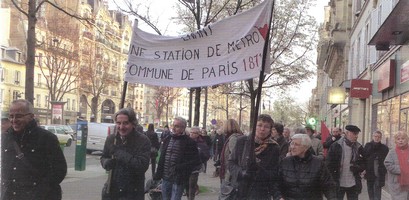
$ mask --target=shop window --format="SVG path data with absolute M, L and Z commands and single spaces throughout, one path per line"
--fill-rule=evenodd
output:
M 377 104 L 377 117 L 376 130 L 379 130 L 383 132 L 382 142 L 387 145 L 387 146 L 392 147 L 394 146 L 393 135 L 394 134 L 399 130 L 399 97 L 395 97 L 395 98 L 390 99 Z

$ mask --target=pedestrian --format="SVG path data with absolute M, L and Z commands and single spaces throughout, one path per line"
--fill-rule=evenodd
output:
M 280 148 L 280 161 L 285 157 L 288 152 L 289 148 L 289 144 L 285 139 L 283 135 L 284 127 L 281 123 L 274 123 L 274 127 L 272 129 L 272 138 L 279 144 Z
M 129 200 L 131 199 L 144 200 L 144 189 L 145 173 L 149 166 L 149 161 L 151 150 L 151 145 L 148 137 L 142 133 L 135 130 L 138 124 L 134 110 L 131 108 L 124 108 L 115 113 L 114 118 L 117 132 L 108 136 L 106 140 L 100 161 L 103 168 L 110 171 L 110 177 L 104 185 L 102 194 L 104 199 L 117 200 Z
M 363 156 L 364 150 L 361 144 L 357 140 L 360 130 L 357 126 L 353 125 L 348 125 L 344 128 L 346 129 L 345 137 L 343 137 L 336 142 L 331 145 L 328 152 L 326 159 L 327 166 L 331 173 L 334 180 L 337 184 L 337 199 L 342 200 L 346 194 L 348 200 L 357 200 L 360 193 L 362 189 L 362 185 L 360 173 L 365 170 L 365 160 Z
M 312 144 L 311 139 L 307 134 L 295 134 L 292 138 L 290 146 L 290 156 L 284 158 L 280 163 L 279 176 L 279 185 L 282 199 L 292 199 L 297 200 L 307 199 L 322 200 L 323 193 L 327 199 L 332 200 L 336 200 L 336 186 L 327 167 L 324 162 L 323 159 L 312 154 L 309 150 Z
M 222 129 L 226 139 L 222 149 L 220 163 L 220 172 L 219 174 L 221 186 L 219 187 L 221 188 L 220 199 L 224 199 L 229 195 L 229 191 L 231 191 L 232 187 L 232 176 L 228 169 L 227 164 L 228 158 L 229 158 L 232 151 L 234 151 L 234 148 L 237 142 L 238 137 L 242 136 L 243 134 L 236 120 L 232 119 L 228 119 L 224 124 Z
M 157 172 L 156 172 L 154 180 L 158 180 L 162 179 L 162 183 L 161 187 L 163 200 L 180 200 L 182 196 L 184 188 L 189 182 L 189 177 L 196 166 L 200 164 L 200 160 L 196 143 L 186 134 L 186 130 L 187 122 L 184 118 L 176 117 L 173 123 L 172 134 L 164 140 L 163 145 L 161 149 Z
M 385 184 L 385 180 L 386 170 L 384 163 L 385 158 L 389 151 L 388 147 L 381 143 L 382 137 L 382 132 L 378 130 L 372 133 L 372 141 L 365 144 L 364 149 L 364 156 L 366 160 L 366 168 L 364 172 L 364 176 L 367 181 L 367 185 L 368 195 L 370 200 L 380 200 L 382 195 L 382 188 Z
M 11 127 L 11 123 L 8 117 L 8 114 L 4 113 L 2 113 L 1 120 L 1 134 L 2 134 L 6 133 L 9 128 Z
M 237 139 L 236 147 L 234 149 L 229 158 L 228 163 L 229 170 L 232 175 L 232 186 L 238 193 L 238 197 L 234 199 L 245 199 L 270 200 L 273 196 L 275 200 L 281 196 L 278 187 L 279 152 L 279 145 L 271 137 L 271 130 L 274 124 L 273 118 L 266 114 L 262 114 L 258 116 L 254 141 L 251 140 L 251 136 L 242 136 Z M 254 142 L 254 152 L 249 152 L 251 146 L 251 142 Z M 250 158 L 255 155 L 255 164 Z
M 332 144 L 337 141 L 341 138 L 341 129 L 337 127 L 334 127 L 332 130 L 332 132 L 330 136 L 328 137 L 327 138 L 323 145 L 323 148 L 328 149 L 331 145 Z
M 212 141 L 211 137 L 207 134 L 207 132 L 205 128 L 202 128 L 201 133 L 202 138 L 204 139 L 206 143 L 209 148 L 210 149 L 212 146 Z M 207 171 L 207 161 L 208 161 L 207 159 L 204 163 L 204 168 L 203 172 L 206 173 Z M 209 152 L 210 156 L 212 156 L 211 154 L 211 150 L 209 150 Z
M 313 154 L 315 155 L 323 158 L 324 156 L 323 147 L 323 143 L 322 145 L 321 140 L 315 137 L 314 136 L 314 132 L 315 132 L 311 126 L 306 126 L 305 129 L 305 133 L 309 136 L 310 136 L 312 142 L 312 146 Z
M 204 163 L 209 159 L 210 155 L 210 149 L 202 135 L 200 133 L 200 128 L 196 126 L 195 126 L 190 129 L 189 134 L 190 138 L 194 141 L 196 142 L 198 150 L 199 156 L 201 162 L 196 166 L 194 168 L 189 178 L 189 183 L 186 188 L 188 200 L 194 200 L 196 195 L 199 193 L 199 187 L 197 183 L 198 181 L 199 173 L 203 171 L 204 169 Z
M 148 126 L 148 130 L 145 133 L 145 134 L 149 139 L 151 143 L 151 149 L 150 160 L 151 166 L 152 176 L 153 178 L 155 173 L 156 167 L 156 160 L 160 146 L 159 140 L 158 136 L 154 130 L 154 124 L 150 123 Z
M 221 162 L 220 158 L 222 150 L 225 140 L 225 135 L 224 135 L 222 130 L 218 129 L 220 130 L 217 130 L 212 143 L 213 144 L 212 148 L 214 165 L 216 168 L 214 174 L 213 172 L 213 177 L 217 177 L 219 176 L 220 166 L 220 162 Z
M 283 132 L 283 136 L 287 143 L 290 142 L 291 135 L 291 131 L 290 128 L 286 127 L 285 127 Z
M 1 141 L 1 148 L 2 152 L 1 163 L 1 200 L 15 199 L 46 200 L 57 200 L 62 199 L 62 191 L 60 185 L 67 173 L 67 164 L 56 135 L 39 127 L 34 118 L 34 110 L 33 106 L 29 101 L 22 99 L 11 101 L 8 117 L 12 126 L 7 132 L 2 134 Z
M 402 131 L 398 131 L 394 136 L 395 144 L 396 145 L 395 149 L 391 149 L 385 159 L 384 163 L 387 170 L 388 178 L 387 180 L 388 184 L 389 193 L 391 194 L 392 200 L 409 200 L 409 144 L 408 146 L 409 141 L 408 134 Z
M 164 139 L 172 134 L 171 133 L 171 132 L 167 124 L 166 126 L 165 124 L 164 129 L 162 133 L 161 132 L 160 143 L 163 143 Z

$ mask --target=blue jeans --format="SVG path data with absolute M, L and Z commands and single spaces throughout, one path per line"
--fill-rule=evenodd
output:
M 375 181 L 367 181 L 367 185 L 368 195 L 370 200 L 381 200 L 382 192 L 382 186 L 381 186 L 378 178 L 377 177 Z
M 161 187 L 162 193 L 162 199 L 165 200 L 181 200 L 183 194 L 184 186 L 183 184 L 179 185 L 174 182 L 163 180 L 162 183 Z

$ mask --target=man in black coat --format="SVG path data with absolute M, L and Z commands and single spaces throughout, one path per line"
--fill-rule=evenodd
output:
M 337 127 L 334 127 L 332 130 L 332 134 L 328 137 L 327 138 L 325 142 L 323 144 L 323 148 L 329 149 L 330 145 L 337 141 L 341 138 L 341 129 Z
M 364 149 L 364 155 L 366 159 L 366 166 L 365 177 L 367 181 L 368 194 L 370 200 L 380 200 L 381 198 L 382 188 L 385 184 L 386 166 L 385 168 L 384 161 L 390 149 L 385 145 L 381 143 L 382 135 L 382 131 L 376 131 L 372 133 L 372 141 L 365 144 Z
M 357 141 L 358 135 L 360 130 L 357 126 L 353 125 L 348 125 L 345 127 L 346 131 L 345 137 L 343 137 L 336 142 L 331 145 L 327 154 L 326 161 L 328 168 L 337 184 L 337 197 L 339 200 L 343 200 L 346 192 L 347 196 L 347 200 L 357 200 L 360 193 L 362 189 L 362 185 L 360 173 L 365 170 L 365 160 L 363 156 L 364 152 L 362 145 Z
M 10 108 L 9 117 L 12 126 L 7 132 L 2 135 L 2 142 L 1 151 L 2 149 L 1 168 L 2 183 L 1 200 L 16 199 L 21 200 L 25 199 L 36 200 L 58 200 L 62 198 L 62 193 L 60 185 L 67 173 L 67 164 L 63 153 L 60 147 L 57 137 L 52 133 L 37 126 L 37 123 L 34 118 L 33 110 L 33 106 L 29 101 L 22 99 L 12 101 Z
M 103 168 L 107 170 L 111 170 L 110 180 L 108 180 L 103 189 L 103 199 L 118 200 L 144 200 L 144 187 L 145 173 L 149 166 L 149 161 L 151 150 L 151 145 L 147 136 L 140 132 L 136 131 L 137 124 L 138 124 L 135 113 L 131 108 L 124 108 L 115 113 L 115 122 L 117 132 L 108 136 L 106 140 L 100 161 Z M 110 189 L 108 187 L 110 183 Z
M 184 118 L 176 117 L 173 123 L 173 132 L 170 137 L 165 138 L 161 151 L 157 171 L 153 180 L 163 180 L 161 185 L 162 193 L 163 200 L 180 200 L 182 196 L 184 188 L 189 182 L 189 178 L 194 168 L 200 164 L 199 154 L 196 142 L 191 139 L 185 132 L 187 122 Z

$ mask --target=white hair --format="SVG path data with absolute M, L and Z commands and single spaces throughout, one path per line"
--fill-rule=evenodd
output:
M 291 138 L 292 139 L 301 139 L 301 145 L 305 146 L 307 149 L 311 147 L 312 145 L 311 139 L 310 136 L 309 136 L 305 134 L 296 133 L 298 134 L 294 134 Z

